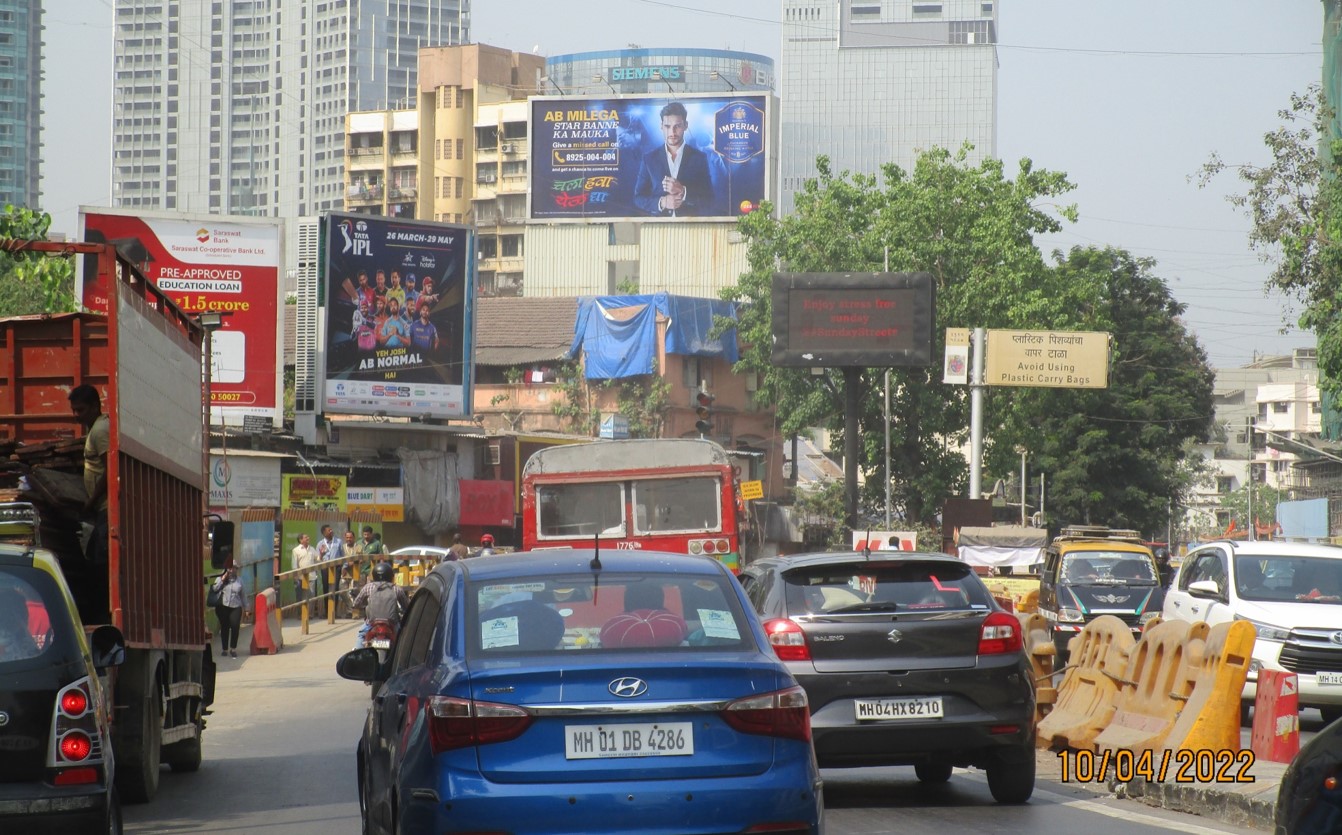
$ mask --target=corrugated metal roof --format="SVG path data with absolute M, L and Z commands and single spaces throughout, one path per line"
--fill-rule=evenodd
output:
M 476 306 L 475 362 L 479 365 L 518 365 L 560 359 L 565 356 L 573 341 L 578 302 L 574 297 L 498 297 L 478 299 Z

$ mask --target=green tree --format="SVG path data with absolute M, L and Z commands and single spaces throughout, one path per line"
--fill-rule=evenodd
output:
M 762 399 L 775 403 L 784 435 L 809 426 L 825 426 L 842 433 L 842 377 L 836 369 L 816 378 L 805 370 L 776 368 L 770 364 L 771 330 L 770 296 L 773 272 L 878 272 L 887 263 L 894 272 L 928 271 L 935 279 L 937 307 L 933 356 L 940 356 L 945 327 L 1068 327 L 1097 303 L 1092 288 L 1056 282 L 1034 242 L 1034 235 L 1059 231 L 1063 218 L 1074 218 L 1074 209 L 1055 202 L 1073 187 L 1064 174 L 1036 169 L 1023 159 L 1010 179 L 997 159 L 970 165 L 967 145 L 955 154 L 939 148 L 921 154 L 910 173 L 891 163 L 883 167 L 881 178 L 833 173 L 826 157 L 817 159 L 818 176 L 797 193 L 795 214 L 775 219 L 767 207 L 740 220 L 740 228 L 749 243 L 749 269 L 723 297 L 744 302 L 738 329 L 745 348 L 737 370 L 759 372 Z M 905 519 L 927 522 L 939 509 L 943 496 L 962 491 L 967 468 L 960 448 L 968 434 L 968 395 L 966 388 L 941 385 L 938 369 L 912 368 L 892 371 L 891 444 L 892 499 Z M 884 502 L 882 368 L 861 371 L 863 451 L 862 465 L 867 474 L 868 508 Z
M 1082 327 L 1113 334 L 1108 387 L 1103 389 L 990 388 L 987 411 L 1006 416 L 999 437 L 988 453 L 985 468 L 1006 473 L 1019 461 L 1013 449 L 1018 442 L 1032 454 L 1034 470 L 1046 473 L 1048 514 L 1060 524 L 1102 524 L 1151 532 L 1164 530 L 1173 506 L 1183 506 L 1198 476 L 1200 460 L 1187 460 L 1191 442 L 1205 442 L 1212 424 L 1214 374 L 1201 347 L 1179 319 L 1186 307 L 1173 298 L 1166 283 L 1153 273 L 1154 262 L 1118 249 L 1074 248 L 1069 254 L 1055 253 L 1057 279 L 1064 283 L 1098 288 L 1102 302 L 1089 310 Z
M 73 290 L 74 258 L 6 249 L 0 252 L 0 315 L 8 316 L 71 311 L 75 309 Z M 0 214 L 0 239 L 46 240 L 52 218 L 47 214 L 7 204 Z
M 1292 94 L 1289 107 L 1278 112 L 1284 124 L 1263 136 L 1272 160 L 1264 166 L 1226 163 L 1215 153 L 1196 175 L 1201 186 L 1226 173 L 1233 173 L 1245 186 L 1247 191 L 1226 198 L 1252 221 L 1248 242 L 1272 268 L 1265 287 L 1301 302 L 1303 309 L 1297 324 L 1316 333 L 1321 386 L 1342 395 L 1342 164 L 1342 143 L 1331 136 L 1330 125 L 1334 110 L 1326 101 L 1321 86 L 1311 85 L 1304 94 Z
M 1278 504 L 1286 498 L 1280 491 L 1266 484 L 1255 484 L 1253 490 L 1253 500 L 1254 520 L 1261 524 L 1268 525 L 1275 523 Z M 1249 506 L 1249 491 L 1247 485 L 1222 496 L 1220 504 L 1222 510 L 1227 512 L 1238 530 L 1246 532 L 1249 528 L 1248 510 Z

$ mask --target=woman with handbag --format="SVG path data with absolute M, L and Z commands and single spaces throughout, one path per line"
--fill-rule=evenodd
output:
M 215 611 L 219 622 L 221 635 L 221 657 L 226 654 L 234 658 L 237 657 L 236 647 L 240 630 L 244 590 L 238 575 L 238 566 L 233 562 L 214 582 L 210 596 L 213 600 Z

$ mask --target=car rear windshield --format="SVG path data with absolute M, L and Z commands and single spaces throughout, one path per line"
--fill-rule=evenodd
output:
M 1136 552 L 1087 550 L 1067 553 L 1063 558 L 1061 580 L 1066 583 L 1137 584 L 1154 584 L 1157 580 L 1152 556 Z
M 77 654 L 77 643 L 71 633 L 70 618 L 60 589 L 50 575 L 30 566 L 0 565 L 0 671 L 21 665 L 67 660 Z
M 470 654 L 475 657 L 503 656 L 519 653 L 583 653 L 633 649 L 670 652 L 716 648 L 734 651 L 756 646 L 752 628 L 729 578 L 662 574 L 601 574 L 562 575 L 491 581 L 472 580 L 467 587 L 468 610 L 466 615 Z
M 936 611 L 991 608 L 990 595 L 969 566 L 945 561 L 862 562 L 793 568 L 785 573 L 787 609 L 790 614 L 834 614 L 888 611 Z
M 1240 555 L 1235 558 L 1235 581 L 1238 594 L 1243 599 L 1265 601 L 1326 603 L 1342 604 L 1342 559 L 1337 558 L 1251 555 Z

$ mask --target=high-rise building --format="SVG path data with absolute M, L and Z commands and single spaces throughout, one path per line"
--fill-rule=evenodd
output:
M 6 204 L 37 209 L 40 197 L 40 178 L 41 51 L 41 0 L 0 0 L 0 207 Z
M 815 177 L 815 157 L 828 155 L 833 170 L 879 175 L 882 164 L 893 162 L 908 171 L 920 152 L 938 146 L 956 151 L 966 140 L 974 145 L 973 161 L 996 156 L 997 60 L 997 5 L 995 0 L 840 0 L 823 4 L 814 0 L 782 0 L 782 52 L 779 84 L 782 114 L 781 211 L 791 212 L 794 195 L 806 180 Z
M 247 0 L 115 0 L 113 123 L 113 200 L 118 207 L 234 214 L 262 214 L 292 219 L 343 208 L 346 113 L 415 106 L 419 48 L 468 41 L 470 0 Z

